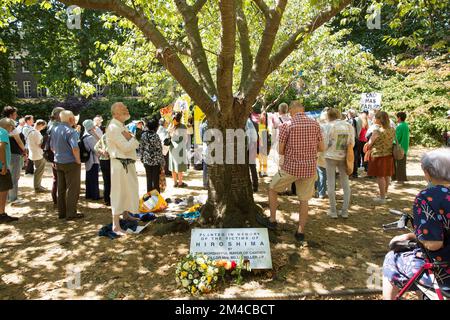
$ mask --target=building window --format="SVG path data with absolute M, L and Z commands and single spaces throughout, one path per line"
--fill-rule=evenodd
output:
M 12 81 L 10 82 L 13 93 L 17 98 L 18 96 L 19 91 L 18 89 L 18 85 L 17 81 Z
M 104 91 L 104 87 L 101 85 L 95 84 L 95 87 L 96 91 L 94 95 L 96 97 L 102 96 Z
M 28 61 L 22 61 L 22 73 L 27 73 L 31 72 L 29 70 L 29 65 Z
M 24 94 L 24 98 L 31 98 L 31 81 L 23 81 L 23 88 Z
M 46 97 L 47 95 L 47 91 L 45 87 L 39 86 L 37 88 L 37 97 L 42 98 L 42 97 Z

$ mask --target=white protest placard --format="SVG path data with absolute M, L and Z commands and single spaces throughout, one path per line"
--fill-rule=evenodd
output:
M 382 96 L 381 93 L 362 93 L 361 96 L 361 100 L 360 102 L 361 106 L 361 110 L 381 109 L 381 100 Z
M 207 255 L 210 259 L 215 260 L 224 259 L 238 262 L 241 256 L 249 260 L 251 269 L 272 269 L 272 263 L 268 233 L 266 228 L 239 228 L 217 229 L 191 229 L 191 241 L 190 254 L 201 253 Z

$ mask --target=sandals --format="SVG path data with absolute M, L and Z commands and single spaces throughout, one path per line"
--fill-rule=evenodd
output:
M 181 185 L 177 185 L 178 188 L 184 188 L 189 186 L 187 184 L 183 182 Z

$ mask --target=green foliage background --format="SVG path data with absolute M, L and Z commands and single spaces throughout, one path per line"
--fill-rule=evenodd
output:
M 142 99 L 138 99 L 115 97 L 110 98 L 90 100 L 76 99 L 69 99 L 65 101 L 60 101 L 51 99 L 38 101 L 22 100 L 17 100 L 13 105 L 18 108 L 20 117 L 22 117 L 29 114 L 34 116 L 35 119 L 41 119 L 48 120 L 52 110 L 57 106 L 61 106 L 68 110 L 73 111 L 76 115 L 80 115 L 79 125 L 86 119 L 92 119 L 97 115 L 102 115 L 105 124 L 111 117 L 110 108 L 113 103 L 119 101 L 123 101 L 128 107 L 131 116 L 131 120 L 133 120 L 155 116 L 159 115 L 159 109 L 165 106 L 152 103 L 150 103 Z

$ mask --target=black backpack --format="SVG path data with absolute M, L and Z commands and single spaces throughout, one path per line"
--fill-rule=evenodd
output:
M 88 151 L 83 141 L 87 137 L 85 134 L 78 142 L 78 144 L 80 152 L 80 160 L 82 163 L 86 163 L 89 160 L 91 151 Z
M 54 154 L 52 150 L 51 151 L 50 138 L 51 136 L 49 132 L 47 132 L 43 137 L 42 150 L 43 148 L 43 156 L 46 161 L 53 163 L 54 161 Z

